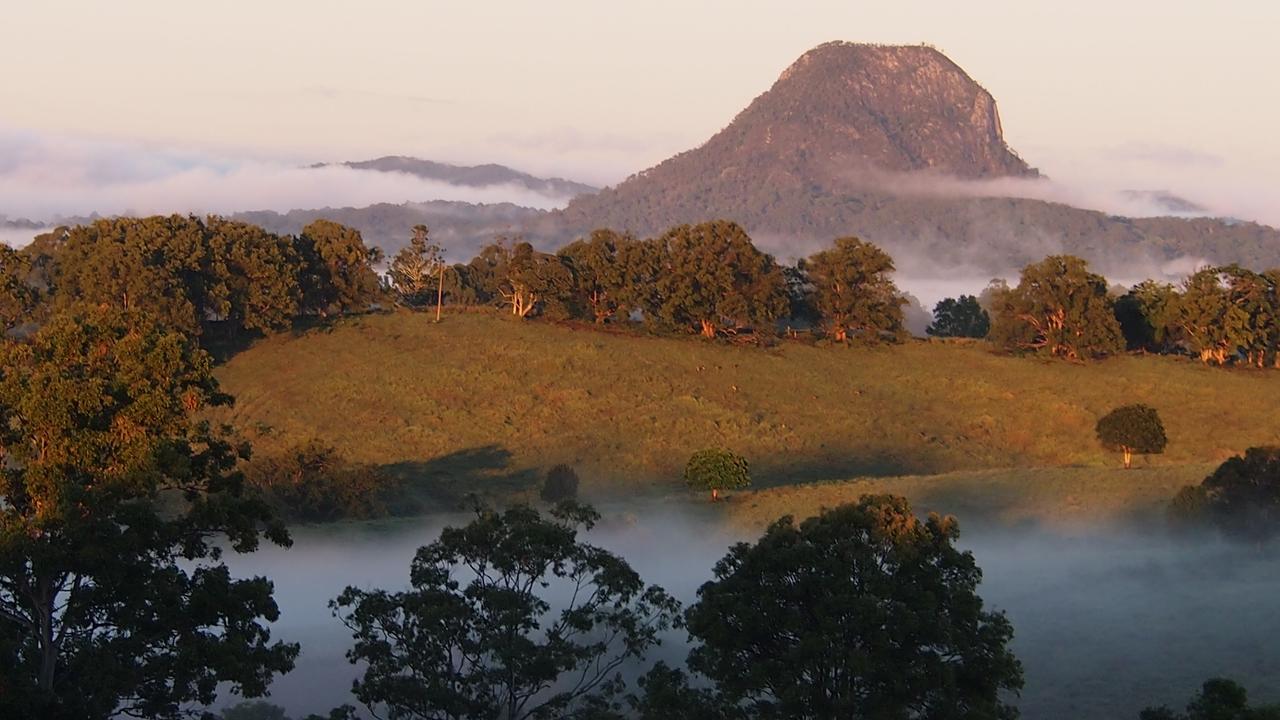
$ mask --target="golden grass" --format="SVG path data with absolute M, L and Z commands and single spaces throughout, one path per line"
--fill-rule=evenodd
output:
M 972 493 L 1014 493 L 1019 503 L 1072 502 L 1071 498 L 1136 493 L 1131 486 L 1149 475 L 1191 482 L 1213 464 L 1249 446 L 1280 442 L 1280 374 L 1213 369 L 1180 358 L 1124 357 L 1089 365 L 999 356 L 980 343 L 924 342 L 874 349 L 785 344 L 768 350 L 684 338 L 659 338 L 519 321 L 492 314 L 456 314 L 435 325 L 425 314 L 398 313 L 350 318 L 327 330 L 268 339 L 231 359 L 217 371 L 225 389 L 238 398 L 236 407 L 219 415 L 242 428 L 271 428 L 253 439 L 259 452 L 271 452 L 313 437 L 332 444 L 352 460 L 391 466 L 407 475 L 449 482 L 453 490 L 517 490 L 557 462 L 576 466 L 589 493 L 671 488 L 690 453 L 706 446 L 726 446 L 749 457 L 757 487 L 868 476 L 862 483 L 920 493 L 943 482 L 955 485 L 947 501 L 961 503 Z M 1113 473 L 1120 459 L 1099 448 L 1092 430 L 1097 418 L 1116 405 L 1144 402 L 1160 410 L 1170 441 L 1166 454 L 1149 458 L 1149 470 Z M 1037 484 L 1063 487 L 1045 496 Z M 1156 482 L 1167 497 L 1175 485 Z

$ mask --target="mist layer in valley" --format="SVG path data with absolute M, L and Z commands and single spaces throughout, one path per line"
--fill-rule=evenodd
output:
M 1233 545 L 1208 536 L 1174 537 L 1161 530 L 1096 526 L 1061 528 L 1005 526 L 961 518 L 961 546 L 973 552 L 985 576 L 980 590 L 990 608 L 1006 611 L 1015 628 L 1014 650 L 1024 664 L 1026 685 L 1018 703 L 1024 718 L 1133 719 L 1145 705 L 1181 706 L 1208 676 L 1227 676 L 1242 682 L 1258 702 L 1280 700 L 1280 646 L 1272 640 L 1280 631 L 1280 559 L 1251 547 Z M 343 657 L 352 639 L 326 606 L 344 587 L 406 589 L 409 563 L 417 547 L 435 540 L 442 525 L 466 523 L 466 516 L 435 516 L 395 522 L 357 523 L 295 529 L 292 550 L 271 549 L 231 559 L 234 573 L 271 577 L 283 616 L 273 632 L 282 639 L 303 643 L 296 671 L 275 680 L 270 700 L 297 717 L 354 701 L 348 691 L 356 670 Z M 588 539 L 626 557 L 647 582 L 658 583 L 688 605 L 732 542 L 754 539 L 759 533 L 723 525 L 712 506 L 675 509 L 671 503 L 602 507 L 603 520 Z M 672 632 L 649 659 L 681 663 L 688 649 L 683 633 Z

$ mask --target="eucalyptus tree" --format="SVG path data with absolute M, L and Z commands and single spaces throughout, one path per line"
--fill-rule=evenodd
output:
M 289 537 L 261 501 L 246 492 L 235 465 L 248 452 L 196 417 L 204 407 L 229 402 L 213 378 L 210 358 L 180 332 L 154 324 L 137 313 L 70 307 L 24 342 L 9 342 L 0 347 L 0 629 L 0 696 L 12 716 L 50 718 L 179 717 L 189 703 L 212 703 L 221 685 L 246 696 L 263 695 L 273 675 L 291 670 L 298 646 L 272 641 L 266 622 L 279 616 L 266 578 L 233 579 L 220 557 L 224 546 L 238 552 L 254 551 L 262 538 L 285 545 Z

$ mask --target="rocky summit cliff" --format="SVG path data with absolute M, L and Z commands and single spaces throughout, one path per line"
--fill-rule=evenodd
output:
M 697 198 L 739 215 L 763 213 L 781 196 L 836 194 L 872 190 L 884 184 L 888 175 L 922 171 L 956 178 L 1035 177 L 1039 174 L 1005 144 L 994 98 L 946 56 L 929 46 L 888 46 L 836 42 L 821 45 L 805 53 L 724 129 L 698 148 L 675 156 L 596 196 L 580 198 L 565 212 L 570 221 L 599 216 L 628 224 L 647 224 L 628 206 L 641 205 L 646 211 Z
M 563 210 L 539 217 L 530 229 L 534 237 L 574 236 L 602 226 L 649 236 L 675 224 L 727 217 L 744 225 L 765 248 L 785 258 L 804 254 L 836 237 L 853 234 L 884 246 L 909 270 L 941 272 L 958 265 L 994 272 L 1015 268 L 1056 252 L 1079 253 L 1105 270 L 1133 272 L 1135 262 L 1162 262 L 1190 255 L 1213 262 L 1280 265 L 1280 231 L 1253 223 L 1167 218 L 1131 219 L 1034 199 L 979 197 L 965 181 L 1010 178 L 1033 180 L 1040 175 L 1005 144 L 994 97 L 934 47 L 827 43 L 805 53 L 728 125 L 698 148 L 677 155 L 596 194 L 577 197 Z

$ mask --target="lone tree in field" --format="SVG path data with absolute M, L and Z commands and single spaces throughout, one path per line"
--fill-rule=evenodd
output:
M 711 491 L 711 501 L 718 501 L 720 491 L 744 488 L 750 485 L 749 465 L 744 457 L 725 449 L 713 448 L 699 451 L 691 455 L 684 472 L 684 481 L 690 488 Z
M 933 313 L 934 320 L 925 331 L 929 336 L 942 337 L 985 338 L 990 330 L 990 318 L 986 310 L 981 307 L 977 298 L 972 295 L 962 295 L 955 299 L 947 298 L 936 304 Z
M 812 286 L 812 303 L 829 335 L 839 343 L 852 339 L 865 343 L 900 340 L 903 334 L 903 306 L 906 302 L 891 278 L 894 268 L 892 258 L 877 246 L 854 237 L 844 237 L 834 240 L 834 247 L 820 252 L 801 262 L 800 268 Z
M 1014 630 L 1004 614 L 985 611 L 977 587 L 982 575 L 971 554 L 955 548 L 959 528 L 952 517 L 917 518 L 904 498 L 889 496 L 868 496 L 797 524 L 788 516 L 772 524 L 757 544 L 737 543 L 714 568 L 715 579 L 699 588 L 697 602 L 686 612 L 687 631 L 700 643 L 689 653 L 689 667 L 714 681 L 725 707 L 740 709 L 751 718 L 1017 718 L 1017 713 L 1001 696 L 1022 686 L 1021 665 L 1007 647 Z
M 1115 409 L 1100 419 L 1096 426 L 1097 437 L 1104 447 L 1122 452 L 1124 468 L 1131 468 L 1132 454 L 1161 454 L 1168 443 L 1163 425 L 1156 410 L 1146 405 L 1136 404 L 1120 407 Z
M 443 529 L 438 540 L 419 549 L 409 570 L 409 589 L 395 592 L 347 587 L 330 606 L 353 633 L 355 643 L 347 657 L 364 668 L 352 688 L 356 698 L 383 716 L 405 720 L 503 719 L 518 720 L 578 717 L 583 705 L 606 704 L 621 689 L 620 670 L 626 663 L 640 663 L 676 617 L 680 605 L 658 586 L 647 586 L 623 558 L 582 541 L 577 534 L 592 527 L 599 517 L 591 508 L 564 503 L 546 517 L 523 505 L 500 513 L 481 509 L 467 527 Z

